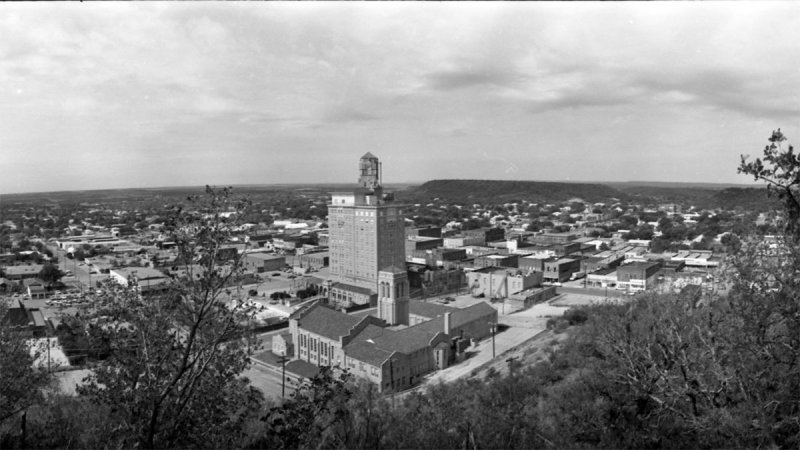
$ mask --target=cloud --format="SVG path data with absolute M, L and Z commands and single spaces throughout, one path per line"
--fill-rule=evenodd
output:
M 100 155 L 88 161 L 114 160 L 120 166 L 119 180 L 137 179 L 142 173 L 125 177 L 126 158 L 146 168 L 154 149 L 171 148 L 187 173 L 202 173 L 206 165 L 218 166 L 217 160 L 203 158 L 222 148 L 231 160 L 251 160 L 256 167 L 279 159 L 264 157 L 264 148 L 292 149 L 299 145 L 359 154 L 379 147 L 400 166 L 405 161 L 442 160 L 488 149 L 504 154 L 494 173 L 557 178 L 595 172 L 584 157 L 572 160 L 562 144 L 565 134 L 574 137 L 574 148 L 590 148 L 612 160 L 628 142 L 649 140 L 648 151 L 665 153 L 677 146 L 696 154 L 693 140 L 708 123 L 724 127 L 724 146 L 732 147 L 753 127 L 775 128 L 800 116 L 800 25 L 800 6 L 786 2 L 628 4 L 624 3 L 412 3 L 331 5 L 308 3 L 110 3 L 0 4 L 0 152 L 11 167 L 22 163 L 19 155 L 41 162 L 40 173 L 57 173 L 62 167 L 50 163 L 52 151 Z M 466 162 L 450 169 L 439 163 L 434 168 L 478 176 L 482 165 Z M 330 161 L 330 173 L 350 168 Z M 36 172 L 25 172 L 18 179 L 36 180 Z M 630 153 L 642 151 L 640 146 L 628 146 Z M 623 168 L 612 176 L 626 176 Z
M 463 68 L 437 71 L 429 73 L 426 77 L 428 86 L 434 90 L 447 91 L 456 90 L 474 87 L 514 87 L 520 80 L 520 75 L 512 72 L 490 67 L 476 68 L 467 67 Z
M 351 106 L 342 106 L 340 107 L 334 107 L 328 110 L 323 116 L 323 120 L 326 122 L 341 124 L 346 123 L 357 123 L 373 121 L 381 119 L 377 114 L 368 113 Z
M 596 108 L 614 106 L 626 103 L 631 100 L 631 96 L 600 89 L 590 89 L 588 86 L 583 88 L 559 93 L 553 98 L 532 101 L 526 106 L 526 111 L 530 113 L 537 114 L 545 112 L 557 112 L 561 110 L 571 110 L 583 108 Z
M 800 105 L 794 92 L 788 91 L 783 95 L 777 95 L 773 85 L 761 74 L 753 73 L 748 69 L 737 71 L 701 68 L 697 70 L 666 74 L 658 73 L 641 74 L 632 82 L 647 90 L 650 95 L 662 94 L 662 98 L 691 104 L 736 112 L 745 115 L 759 117 L 763 116 L 772 117 L 800 116 Z

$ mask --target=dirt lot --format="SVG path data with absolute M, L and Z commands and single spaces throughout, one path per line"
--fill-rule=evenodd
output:
M 485 379 L 490 373 L 507 374 L 511 363 L 518 367 L 528 367 L 548 358 L 549 352 L 555 350 L 568 335 L 567 332 L 555 333 L 551 330 L 546 330 L 541 332 L 531 339 L 518 345 L 501 355 L 496 359 L 470 374 L 470 377 L 475 377 L 479 379 Z
M 624 298 L 618 298 L 610 297 L 608 298 L 589 295 L 575 294 L 569 293 L 560 295 L 550 302 L 551 305 L 556 306 L 585 306 L 593 304 L 601 304 L 606 302 L 613 303 L 621 302 L 627 300 Z

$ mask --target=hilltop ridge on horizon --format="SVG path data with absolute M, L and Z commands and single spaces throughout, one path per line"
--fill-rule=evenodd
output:
M 558 184 L 591 184 L 611 186 L 643 186 L 669 188 L 690 188 L 713 189 L 740 188 L 758 188 L 763 186 L 757 183 L 726 183 L 704 182 L 658 181 L 631 180 L 621 181 L 569 180 L 530 180 L 522 179 L 508 180 L 504 179 L 450 178 L 437 178 L 424 181 L 400 181 L 383 184 L 388 187 L 406 187 L 421 186 L 427 183 L 438 181 L 458 181 L 503 182 L 524 182 Z M 69 193 L 128 191 L 188 190 L 203 189 L 207 186 L 242 188 L 262 188 L 308 186 L 314 187 L 323 186 L 353 186 L 358 184 L 354 182 L 297 182 L 293 183 L 247 183 L 239 184 L 227 183 L 196 185 L 174 185 L 139 187 L 117 187 L 82 189 L 74 189 L 47 191 L 21 191 L 0 193 L 0 197 L 4 196 Z

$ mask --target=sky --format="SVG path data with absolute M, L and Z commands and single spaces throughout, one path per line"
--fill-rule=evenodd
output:
M 715 2 L 375 3 L 259 2 L 27 3 L 0 2 L 0 193 L 200 185 L 295 183 L 356 183 L 358 158 L 368 151 L 382 159 L 384 183 L 419 182 L 441 178 L 559 181 L 655 181 L 745 183 L 753 180 L 735 172 L 741 154 L 759 156 L 772 130 L 780 127 L 790 141 L 800 139 L 800 4 L 792 2 Z

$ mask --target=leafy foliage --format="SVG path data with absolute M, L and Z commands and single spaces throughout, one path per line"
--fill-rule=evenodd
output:
M 351 441 L 349 437 L 351 413 L 347 403 L 353 395 L 352 386 L 348 386 L 349 373 L 343 372 L 337 375 L 330 367 L 322 367 L 319 374 L 296 390 L 286 402 L 270 409 L 262 419 L 266 423 L 268 432 L 255 446 L 275 448 L 348 448 Z
M 768 193 L 775 194 L 782 201 L 788 217 L 785 222 L 786 230 L 796 241 L 800 242 L 800 154 L 795 154 L 793 147 L 789 144 L 785 150 L 783 144 L 787 139 L 779 129 L 773 131 L 763 152 L 763 157 L 748 162 L 748 156 L 742 155 L 738 172 L 753 176 L 755 180 L 767 182 Z
M 17 328 L 10 320 L 9 309 L 4 302 L 0 302 L 0 442 L 10 440 L 11 435 L 7 427 L 26 410 L 44 399 L 42 390 L 52 382 L 52 376 L 45 367 L 33 365 L 35 361 L 42 355 L 45 349 L 31 341 L 24 331 Z
M 41 279 L 47 283 L 51 286 L 59 281 L 64 275 L 57 266 L 49 263 L 45 263 L 42 268 L 38 275 L 40 279 Z
M 228 445 L 227 439 L 241 428 L 247 412 L 241 407 L 257 401 L 257 394 L 238 377 L 248 364 L 249 346 L 239 339 L 241 333 L 238 324 L 247 319 L 240 300 L 230 297 L 229 285 L 242 273 L 239 257 L 230 265 L 223 267 L 216 257 L 237 226 L 236 219 L 246 203 L 232 198 L 229 189 L 215 190 L 208 187 L 206 196 L 190 198 L 191 210 L 177 209 L 170 222 L 182 261 L 199 261 L 199 269 L 192 265 L 184 266 L 191 275 L 180 282 L 175 282 L 167 294 L 160 297 L 142 296 L 134 279 L 130 288 L 118 288 L 110 293 L 97 316 L 114 318 L 104 326 L 94 328 L 95 335 L 111 343 L 111 356 L 96 368 L 79 390 L 80 394 L 108 408 L 119 424 L 108 438 L 114 445 L 154 448 L 185 446 Z M 200 277 L 192 276 L 195 269 L 201 273 Z

